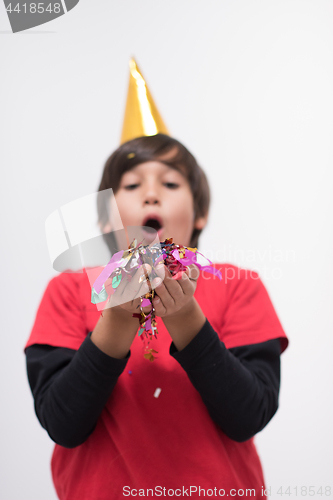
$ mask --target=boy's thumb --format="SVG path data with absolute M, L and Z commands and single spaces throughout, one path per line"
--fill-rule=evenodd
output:
M 188 275 L 189 279 L 193 281 L 197 281 L 198 278 L 200 273 L 199 268 L 194 264 L 190 264 L 192 265 L 187 266 L 186 273 Z
M 143 264 L 141 267 L 142 272 L 149 275 L 151 272 L 151 266 L 148 264 Z

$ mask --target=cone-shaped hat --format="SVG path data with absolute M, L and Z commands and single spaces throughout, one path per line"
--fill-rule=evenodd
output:
M 130 68 L 130 74 L 129 83 L 126 106 L 121 137 L 121 144 L 137 137 L 154 135 L 160 133 L 169 134 L 168 130 L 163 121 L 160 114 L 157 109 L 146 83 L 133 57 L 129 62 Z

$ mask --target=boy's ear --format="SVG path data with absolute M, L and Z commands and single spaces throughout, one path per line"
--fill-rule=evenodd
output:
M 208 219 L 208 213 L 204 216 L 202 216 L 196 219 L 194 224 L 194 228 L 197 229 L 201 230 L 206 226 Z

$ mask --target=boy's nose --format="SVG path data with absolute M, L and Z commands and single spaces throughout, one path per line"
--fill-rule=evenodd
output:
M 146 199 L 144 203 L 147 204 L 158 204 L 158 200 L 154 198 L 155 199 L 151 198 L 150 199 Z
M 157 189 L 155 188 L 148 188 L 146 192 L 144 198 L 144 204 L 154 205 L 159 204 L 160 200 Z

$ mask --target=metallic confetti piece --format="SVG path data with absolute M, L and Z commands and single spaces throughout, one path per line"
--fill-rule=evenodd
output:
M 154 397 L 157 398 L 158 398 L 160 394 L 162 389 L 160 388 L 156 388 L 155 392 L 154 393 Z
M 154 361 L 155 357 L 153 354 L 154 353 L 158 354 L 158 351 L 157 351 L 153 349 L 149 349 L 146 353 L 144 353 L 145 360 L 146 359 L 152 362 Z
M 120 274 L 115 276 L 114 276 L 112 280 L 112 286 L 114 289 L 118 287 L 121 282 L 122 278 L 122 275 Z
M 148 280 L 147 279 L 147 278 L 145 274 L 144 274 L 142 275 L 141 275 L 139 279 L 139 283 L 141 283 Z
M 107 300 L 108 299 L 108 295 L 105 289 L 104 284 L 102 288 L 102 289 L 99 294 L 98 294 L 94 288 L 92 288 L 91 301 L 91 302 L 95 304 L 103 302 Z
M 143 327 L 141 328 L 140 329 L 138 333 L 138 337 L 139 336 L 145 331 L 145 328 Z

